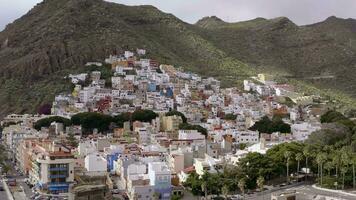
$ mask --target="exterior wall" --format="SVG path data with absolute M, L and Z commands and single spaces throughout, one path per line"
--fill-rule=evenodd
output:
M 176 173 L 178 173 L 184 170 L 184 154 L 171 154 L 169 157 L 169 164 L 171 169 Z
M 90 154 L 85 157 L 85 169 L 86 167 L 87 171 L 92 172 L 107 171 L 107 160 L 101 156 L 97 154 Z
M 161 162 L 156 162 L 152 163 L 149 163 L 148 168 L 148 175 L 150 179 L 150 185 L 153 185 L 155 189 L 155 192 L 160 193 L 161 199 L 169 200 L 171 195 L 171 173 L 166 164 Z

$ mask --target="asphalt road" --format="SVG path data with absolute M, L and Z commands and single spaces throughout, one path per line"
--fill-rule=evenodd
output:
M 271 198 L 271 194 L 274 193 L 283 192 L 294 191 L 294 190 L 302 194 L 310 197 L 310 199 L 317 195 L 321 195 L 326 196 L 333 197 L 336 199 L 355 200 L 355 196 L 346 195 L 320 190 L 314 188 L 310 185 L 302 185 L 298 186 L 293 186 L 284 188 L 277 191 L 264 191 L 264 193 L 256 193 L 251 195 L 247 195 L 245 196 L 245 200 L 270 200 Z

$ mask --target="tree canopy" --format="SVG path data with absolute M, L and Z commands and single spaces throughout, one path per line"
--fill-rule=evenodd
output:
M 93 112 L 83 112 L 85 113 L 80 113 L 72 116 L 71 120 L 74 125 L 81 125 L 84 133 L 92 132 L 95 128 L 96 129 L 100 132 L 105 132 L 109 130 L 109 125 L 110 127 L 111 122 L 113 122 L 113 118 L 111 116 Z
M 63 117 L 57 116 L 54 116 L 50 117 L 41 119 L 34 123 L 34 127 L 36 130 L 40 130 L 43 127 L 48 127 L 50 126 L 52 122 L 62 123 L 64 126 L 65 127 L 70 126 L 72 124 L 70 119 L 65 118 Z
M 203 127 L 199 125 L 194 125 L 187 123 L 182 123 L 179 125 L 179 129 L 184 130 L 196 130 L 201 133 L 207 137 L 208 132 L 207 129 L 206 129 Z
M 150 122 L 157 117 L 158 117 L 158 114 L 157 114 L 151 110 L 137 110 L 133 112 L 131 116 L 132 121 L 133 121 Z
M 183 123 L 187 123 L 187 119 L 184 114 L 176 110 L 173 110 L 168 112 L 164 115 L 167 116 L 175 116 L 173 115 L 180 116 L 182 119 Z
M 336 122 L 338 121 L 347 119 L 343 114 L 337 111 L 333 110 L 330 110 L 328 111 L 320 117 L 321 124 L 322 123 L 329 123 Z
M 291 132 L 291 128 L 290 125 L 285 123 L 280 117 L 274 117 L 271 121 L 268 116 L 264 116 L 251 127 L 250 126 L 250 130 L 257 131 L 258 131 L 261 133 L 266 133 L 270 134 L 274 132 L 289 133 Z

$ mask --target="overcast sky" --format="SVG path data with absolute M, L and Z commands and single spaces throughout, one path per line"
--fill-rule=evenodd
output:
M 289 18 L 296 23 L 300 25 L 313 23 L 321 21 L 330 16 L 335 16 L 345 18 L 356 18 L 356 0 L 111 0 L 109 1 L 132 5 L 140 5 L 144 4 L 153 5 L 165 12 L 171 13 L 183 20 L 190 23 L 194 23 L 201 18 L 205 16 L 217 16 L 226 21 L 232 22 L 248 20 L 258 17 L 271 18 L 285 16 Z M 37 3 L 43 0 L 0 0 L 0 31 L 9 23 L 23 15 Z

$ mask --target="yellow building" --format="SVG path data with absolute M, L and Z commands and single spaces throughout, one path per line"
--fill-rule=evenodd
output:
M 175 132 L 179 130 L 179 124 L 181 124 L 183 122 L 181 117 L 179 116 L 174 115 L 172 116 L 163 116 L 161 120 L 161 129 L 162 131 L 171 132 Z

